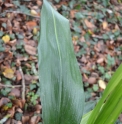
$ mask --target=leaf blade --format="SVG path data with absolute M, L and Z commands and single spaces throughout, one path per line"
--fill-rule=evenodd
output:
M 82 81 L 81 76 L 76 59 L 74 53 L 73 49 L 73 45 L 71 43 L 71 37 L 69 25 L 69 21 L 62 16 L 57 13 L 49 4 L 46 0 L 44 0 L 41 16 L 41 34 L 38 48 L 39 60 L 39 74 L 41 91 L 40 92 L 42 107 L 43 111 L 42 109 L 43 123 L 46 124 L 65 124 L 63 123 L 72 124 L 80 123 L 82 117 L 84 100 Z

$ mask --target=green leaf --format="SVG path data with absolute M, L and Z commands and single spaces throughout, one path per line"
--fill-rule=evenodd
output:
M 42 114 L 43 124 L 80 124 L 81 119 L 82 117 L 84 102 L 84 97 L 83 86 L 80 72 L 75 56 L 71 39 L 70 27 L 69 26 L 69 21 L 53 9 L 49 3 L 45 0 L 42 7 L 41 18 L 41 33 L 38 48 L 39 64 L 38 62 L 39 68 L 40 89 L 40 93 L 42 108 Z
M 86 124 L 89 118 L 92 113 L 92 111 L 89 112 L 83 116 L 82 120 L 80 124 Z
M 85 124 L 99 124 L 97 123 L 104 124 L 113 124 L 116 120 L 122 110 L 121 103 L 122 105 L 122 92 L 121 94 L 122 88 L 122 63 L 120 66 L 114 74 L 110 80 L 104 92 L 102 97 L 96 106 L 91 115 L 88 119 L 87 123 Z

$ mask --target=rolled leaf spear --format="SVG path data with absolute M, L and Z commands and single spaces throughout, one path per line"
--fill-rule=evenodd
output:
M 40 89 L 40 93 L 42 108 L 42 114 L 43 124 L 80 124 L 82 116 L 84 104 L 84 94 L 82 80 L 81 75 L 76 58 L 74 52 L 71 37 L 70 29 L 69 25 L 69 21 L 52 8 L 52 6 L 46 1 L 48 0 L 44 0 L 41 12 L 41 21 L 40 19 L 41 26 L 40 24 L 41 31 L 38 48 L 39 63 L 39 69 Z

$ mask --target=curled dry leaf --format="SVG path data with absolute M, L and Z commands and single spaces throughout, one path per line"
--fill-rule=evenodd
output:
M 103 89 L 107 88 L 106 87 L 106 83 L 102 80 L 99 80 L 98 83 L 99 83 L 99 87 Z
M 25 45 L 24 47 L 26 52 L 31 55 L 36 55 L 37 53 L 36 52 L 36 48 L 29 45 Z
M 6 68 L 3 73 L 3 75 L 7 78 L 12 79 L 14 76 L 14 71 L 10 68 Z
M 5 42 L 3 43 L 8 43 L 10 40 L 10 36 L 8 35 L 6 35 L 2 37 L 2 40 Z

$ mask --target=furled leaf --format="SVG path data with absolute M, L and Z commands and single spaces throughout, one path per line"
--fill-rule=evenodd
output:
M 42 108 L 42 114 L 43 124 L 80 124 L 81 119 L 82 117 L 84 101 L 84 96 L 82 83 L 81 76 L 75 56 L 71 39 L 71 37 L 69 25 L 69 21 L 54 10 L 46 0 L 44 0 L 43 7 L 42 5 L 41 20 L 41 32 L 39 44 L 38 49 L 39 63 L 39 67 L 40 89 L 40 93 Z

